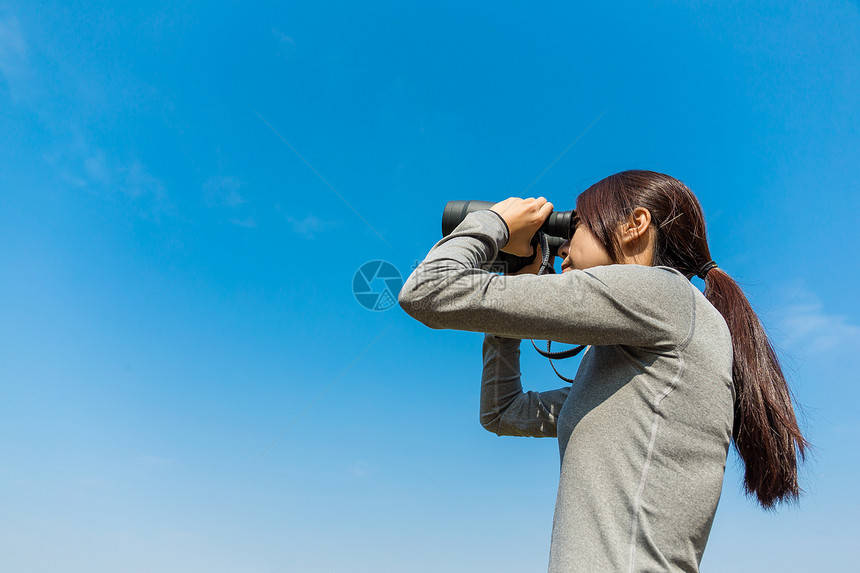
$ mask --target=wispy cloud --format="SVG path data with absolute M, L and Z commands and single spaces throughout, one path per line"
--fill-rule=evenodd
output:
M 216 209 L 228 210 L 228 220 L 230 224 L 245 228 L 252 229 L 257 227 L 257 221 L 251 214 L 243 215 L 248 212 L 246 208 L 248 201 L 239 191 L 245 184 L 238 178 L 233 176 L 216 175 L 208 178 L 203 184 L 203 197 L 206 204 L 209 208 Z
M 20 82 L 27 72 L 27 45 L 17 17 L 0 14 L 0 75 L 7 85 L 13 97 L 19 97 Z
M 113 175 L 110 168 L 108 167 L 104 152 L 100 149 L 96 149 L 91 153 L 84 153 L 82 159 L 84 170 L 88 176 L 90 181 L 104 185 L 109 185 L 112 183 Z
M 119 167 L 118 172 L 123 179 L 123 184 L 119 189 L 133 198 L 144 197 L 149 197 L 161 207 L 165 207 L 167 203 L 167 195 L 163 184 L 161 180 L 150 173 L 146 167 L 140 161 L 135 159 L 130 164 Z
M 246 228 L 256 228 L 257 226 L 256 220 L 251 216 L 240 219 L 236 218 L 230 220 L 231 224 Z
M 313 239 L 317 233 L 321 233 L 337 227 L 342 224 L 338 221 L 321 219 L 309 213 L 305 218 L 298 220 L 288 216 L 286 218 L 292 229 L 296 233 L 308 239 Z
M 247 202 L 246 198 L 239 193 L 239 189 L 243 186 L 243 182 L 238 178 L 231 176 L 223 176 L 219 175 L 208 178 L 203 185 L 204 199 L 208 207 L 237 207 Z
M 108 155 L 104 150 L 91 144 L 78 132 L 74 138 L 74 142 L 55 152 L 45 156 L 46 162 L 56 170 L 61 181 L 76 188 L 85 189 L 98 194 L 109 196 L 117 193 L 130 200 L 137 205 L 141 215 L 147 218 L 158 218 L 161 214 L 172 213 L 176 210 L 169 199 L 166 188 L 162 180 L 151 173 L 147 166 L 137 157 L 129 157 L 122 160 Z
M 283 46 L 287 47 L 291 49 L 295 47 L 295 43 L 294 39 L 290 36 L 275 28 L 276 29 L 272 29 L 272 34 L 278 43 Z
M 156 219 L 162 214 L 176 211 L 169 199 L 165 185 L 133 151 L 119 152 L 112 146 L 98 146 L 100 132 L 88 127 L 94 109 L 105 108 L 104 101 L 98 100 L 100 105 L 96 106 L 83 95 L 88 91 L 71 89 L 70 86 L 99 86 L 105 82 L 96 74 L 84 74 L 78 69 L 54 60 L 57 52 L 43 45 L 28 43 L 26 31 L 17 17 L 0 5 L 0 90 L 5 82 L 14 103 L 31 109 L 38 118 L 40 129 L 44 129 L 53 148 L 42 155 L 47 164 L 48 176 L 74 189 L 86 190 L 105 196 L 119 196 L 127 199 L 140 216 L 149 219 Z M 91 89 L 101 99 L 105 90 Z
M 820 298 L 805 289 L 801 289 L 797 294 L 793 296 L 780 314 L 781 329 L 791 345 L 798 345 L 813 353 L 833 352 L 842 349 L 851 349 L 860 350 L 860 326 L 853 324 L 846 315 L 830 312 Z

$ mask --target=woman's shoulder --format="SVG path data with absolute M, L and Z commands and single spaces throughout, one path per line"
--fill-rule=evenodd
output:
M 661 342 L 674 346 L 680 344 L 688 338 L 694 324 L 697 303 L 694 291 L 699 291 L 681 272 L 669 267 L 657 267 L 629 264 L 616 264 L 589 268 L 582 272 L 589 275 L 592 281 L 598 281 L 603 284 L 602 289 L 613 305 L 624 309 L 624 313 L 637 316 L 642 328 L 666 334 Z
M 692 284 L 684 275 L 674 268 L 663 266 L 648 266 L 633 264 L 614 264 L 594 267 L 581 271 L 612 288 L 628 288 L 641 294 L 651 293 L 668 295 L 685 293 L 689 295 Z

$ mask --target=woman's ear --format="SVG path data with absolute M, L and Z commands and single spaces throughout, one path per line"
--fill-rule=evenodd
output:
M 640 238 L 647 237 L 651 224 L 651 215 L 648 209 L 641 207 L 637 207 L 622 226 L 621 231 L 621 240 L 622 246 L 629 246 L 638 241 Z

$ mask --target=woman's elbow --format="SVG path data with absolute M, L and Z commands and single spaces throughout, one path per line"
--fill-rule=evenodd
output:
M 501 416 L 497 413 L 481 413 L 480 420 L 481 424 L 484 429 L 499 436 L 502 436 L 501 427 Z
M 408 282 L 400 291 L 398 295 L 398 303 L 408 314 L 412 315 L 412 311 L 413 307 L 420 306 L 420 299 L 417 295 L 415 290 L 408 288 Z
M 431 328 L 438 329 L 442 327 L 437 325 L 435 320 L 438 315 L 435 311 L 435 306 L 432 299 L 425 296 L 420 296 L 413 289 L 402 288 L 398 296 L 398 302 L 400 306 L 408 315 Z

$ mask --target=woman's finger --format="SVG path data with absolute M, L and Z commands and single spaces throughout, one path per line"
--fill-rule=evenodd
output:
M 547 201 L 545 204 L 543 204 L 539 211 L 539 214 L 542 221 L 549 217 L 552 212 L 554 208 L 553 204 Z
M 493 205 L 491 209 L 501 214 L 513 205 L 516 201 L 521 201 L 521 199 L 517 197 L 510 197 L 506 199 Z

